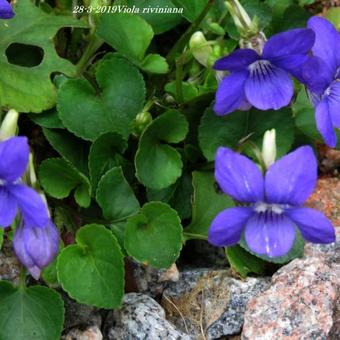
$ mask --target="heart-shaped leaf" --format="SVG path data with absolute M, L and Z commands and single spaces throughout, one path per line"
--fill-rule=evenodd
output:
M 34 286 L 27 288 L 17 288 L 4 281 L 0 281 L 0 338 L 3 340 L 26 340 L 30 339 L 39 340 L 56 340 L 60 339 L 61 332 L 64 318 L 64 311 L 63 302 L 59 294 L 53 290 L 46 287 L 38 286 Z
M 139 207 L 139 203 L 134 194 L 130 186 L 124 176 L 121 167 L 114 167 L 103 176 L 99 182 L 96 194 L 96 200 L 102 209 L 104 217 L 112 222 L 124 219 L 132 215 L 138 211 Z
M 177 150 L 163 142 L 174 143 L 178 143 L 184 139 L 188 131 L 188 124 L 184 116 L 177 111 L 171 110 L 156 118 L 144 131 L 140 139 L 139 146 L 135 159 L 136 175 L 139 181 L 146 186 L 153 189 L 162 189 L 172 184 L 181 176 L 182 168 L 182 163 L 181 156 Z
M 1 70 L 0 85 L 0 106 L 3 107 L 13 108 L 21 112 L 33 112 L 37 113 L 52 107 L 55 105 L 56 97 L 56 90 L 54 85 L 51 80 L 51 74 L 54 72 L 61 72 L 71 76 L 75 74 L 76 70 L 75 66 L 66 59 L 59 57 L 55 49 L 53 38 L 62 27 L 88 27 L 85 23 L 70 16 L 52 15 L 47 14 L 34 5 L 33 1 L 27 0 L 21 0 L 14 3 L 14 10 L 16 15 L 10 20 L 1 22 L 0 29 L 0 66 Z M 31 67 L 27 67 L 12 63 L 10 63 L 6 55 L 6 51 L 12 44 L 22 44 L 40 48 L 43 53 L 43 58 L 37 66 Z M 21 54 L 17 52 L 16 55 Z
M 189 226 L 184 230 L 186 238 L 196 238 L 207 237 L 209 228 L 212 221 L 219 212 L 227 208 L 234 206 L 233 200 L 228 196 L 221 192 L 217 191 L 215 184 L 214 174 L 211 172 L 193 172 L 193 179 L 192 184 L 194 188 L 194 194 L 192 206 L 192 220 Z
M 76 189 L 74 194 L 76 202 L 82 207 L 87 207 L 90 205 L 91 197 L 91 188 L 90 183 L 87 177 L 79 172 L 70 164 L 63 159 L 59 158 L 51 158 L 43 161 L 40 166 L 39 171 L 39 178 L 44 191 L 54 198 L 62 199 L 68 197 L 73 189 Z
M 137 15 L 125 13 L 112 13 L 108 14 L 105 14 L 101 16 L 97 29 L 97 34 L 120 53 L 136 61 L 142 61 L 145 53 L 154 35 L 152 28 L 146 21 Z
M 64 159 L 70 163 L 79 171 L 84 175 L 88 176 L 88 160 L 89 148 L 88 143 L 70 133 L 64 129 L 48 129 L 44 128 L 43 132 L 46 138 L 51 145 Z
M 94 224 L 83 226 L 76 234 L 76 240 L 77 244 L 71 245 L 63 249 L 58 257 L 57 264 L 57 268 L 58 278 L 64 290 L 73 298 L 79 302 L 103 308 L 115 308 L 119 306 L 124 292 L 124 269 L 123 256 L 117 241 L 111 232 L 103 226 Z
M 140 262 L 145 263 L 157 268 L 167 268 L 177 260 L 182 246 L 182 228 L 179 216 L 169 205 L 159 202 L 151 202 L 144 205 L 138 214 L 129 218 L 125 228 L 125 247 L 128 254 Z
M 217 116 L 211 109 L 207 109 L 202 118 L 199 129 L 199 143 L 205 157 L 210 161 L 214 160 L 216 151 L 219 146 L 226 146 L 235 148 L 242 139 L 246 137 L 261 147 L 264 131 L 275 128 L 276 132 L 278 158 L 288 152 L 294 140 L 294 122 L 290 109 L 285 108 L 280 110 L 260 111 L 253 109 L 250 111 L 237 111 L 223 117 Z
M 119 134 L 111 132 L 113 133 L 108 133 L 101 136 L 95 140 L 90 149 L 89 160 L 89 166 L 91 182 L 93 190 L 95 190 L 100 179 L 106 172 L 114 167 L 120 166 L 124 164 L 124 158 L 120 155 L 127 149 L 127 142 Z
M 126 139 L 131 131 L 131 124 L 136 115 L 142 110 L 145 96 L 145 86 L 143 78 L 137 69 L 127 61 L 120 57 L 116 56 L 112 56 L 104 59 L 96 68 L 96 76 L 97 82 L 100 88 L 100 93 L 97 92 L 88 81 L 80 79 L 74 79 L 66 81 L 60 88 L 58 92 L 58 106 L 59 115 L 65 127 L 76 135 L 84 139 L 93 141 L 103 133 L 115 131 L 119 133 Z

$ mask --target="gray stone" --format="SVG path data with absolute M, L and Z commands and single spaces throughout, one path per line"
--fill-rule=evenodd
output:
M 167 289 L 163 292 L 162 304 L 166 310 L 168 319 L 176 325 L 181 330 L 193 335 L 196 339 L 217 339 L 223 336 L 236 334 L 240 332 L 243 324 L 243 317 L 247 303 L 250 299 L 268 286 L 269 279 L 265 278 L 248 278 L 242 281 L 232 276 L 231 271 L 227 270 L 198 269 L 185 271 L 181 273 L 181 279 L 176 283 L 170 284 Z
M 5 280 L 9 281 L 14 284 L 18 284 L 19 280 L 20 272 L 20 264 L 15 255 L 9 242 L 4 241 L 4 243 L 0 252 L 0 280 Z
M 111 316 L 108 320 L 108 324 L 106 325 L 107 339 L 110 340 L 180 340 L 190 340 L 189 336 L 175 329 L 173 325 L 165 319 L 165 313 L 162 307 L 157 302 L 147 295 L 135 293 L 129 293 L 124 296 L 122 307 L 118 310 L 113 311 Z
M 131 262 L 133 270 L 133 274 L 136 285 L 137 291 L 141 293 L 146 294 L 154 298 L 161 295 L 166 286 L 168 282 L 174 282 L 178 281 L 180 275 L 177 268 L 176 264 L 173 264 L 170 268 L 166 269 L 157 269 L 150 266 L 146 266 L 135 262 Z
M 340 339 L 339 300 L 340 283 L 339 242 L 328 245 L 317 245 L 307 244 L 305 248 L 305 256 L 301 259 L 296 259 L 279 270 L 272 278 L 271 287 L 250 301 L 247 307 L 242 335 L 243 340 L 299 339 L 303 340 L 324 339 Z

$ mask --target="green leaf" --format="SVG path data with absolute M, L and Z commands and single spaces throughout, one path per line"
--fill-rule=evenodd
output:
M 178 179 L 176 183 L 166 188 L 160 190 L 156 190 L 147 188 L 147 195 L 148 201 L 161 201 L 169 204 L 172 208 L 176 210 L 179 215 L 181 219 L 187 219 L 191 217 L 191 197 L 193 189 L 191 175 L 184 173 L 183 176 Z
M 57 110 L 54 108 L 52 109 L 44 112 L 38 115 L 36 114 L 29 114 L 29 118 L 36 124 L 37 124 L 42 127 L 54 129 L 63 129 L 64 127 L 58 115 Z
M 59 285 L 57 274 L 57 267 L 56 269 L 57 263 L 57 257 L 55 257 L 52 262 L 49 263 L 48 266 L 44 267 L 42 271 L 41 276 L 44 281 L 49 287 L 53 288 L 57 288 Z M 59 251 L 63 249 L 64 248 L 64 244 L 61 240 L 60 244 Z M 54 222 L 57 226 L 55 214 L 57 212 L 54 212 Z
M 225 248 L 226 255 L 230 265 L 232 269 L 238 273 L 244 278 L 250 273 L 254 273 L 256 274 L 263 275 L 265 271 L 266 262 L 261 259 L 251 254 L 244 249 L 238 245 Z
M 340 7 L 331 7 L 326 13 L 326 19 L 327 19 L 335 26 L 338 31 L 340 30 Z
M 237 111 L 223 117 L 219 117 L 210 109 L 206 110 L 200 124 L 199 131 L 199 143 L 205 157 L 210 161 L 214 160 L 216 151 L 219 146 L 226 146 L 231 148 L 235 148 L 241 140 L 246 137 L 261 147 L 264 132 L 275 127 L 276 131 L 278 158 L 282 156 L 288 152 L 294 140 L 294 121 L 290 109 L 285 108 L 277 111 L 271 110 L 264 111 L 252 110 L 248 112 L 241 111 Z
M 293 110 L 295 118 L 295 124 L 298 129 L 310 138 L 318 141 L 322 141 L 322 138 L 317 130 L 316 126 L 315 119 L 314 109 L 308 98 L 305 89 L 301 89 L 297 96 L 295 101 L 292 106 L 292 110 Z
M 141 65 L 141 67 L 144 71 L 157 74 L 164 74 L 168 72 L 169 71 L 169 67 L 166 61 L 166 59 L 158 54 L 148 54 L 144 59 Z
M 39 340 L 56 340 L 60 339 L 64 316 L 64 311 L 63 302 L 59 294 L 49 288 L 40 286 L 34 286 L 27 288 L 17 288 L 4 281 L 0 281 L 0 340 L 26 340 L 30 339 Z
M 39 171 L 39 178 L 44 191 L 51 196 L 55 198 L 60 199 L 68 197 L 73 189 L 76 189 L 74 194 L 76 202 L 82 207 L 87 207 L 90 205 L 91 197 L 91 189 L 89 179 L 79 172 L 70 164 L 60 158 L 51 158 L 43 161 L 40 166 Z
M 159 202 L 153 202 L 145 204 L 141 209 L 140 213 L 129 218 L 125 227 L 125 248 L 128 254 L 138 261 L 152 266 L 156 268 L 168 268 L 175 262 L 179 255 L 182 247 L 182 227 L 178 216 L 175 210 L 171 209 L 167 204 Z
M 182 20 L 181 14 L 175 12 L 180 10 L 174 9 L 175 7 L 170 0 L 128 0 L 127 3 L 129 7 L 134 7 L 139 8 L 139 15 L 151 25 L 155 34 L 163 33 L 173 28 L 179 24 Z M 156 13 L 155 10 L 151 10 L 155 8 L 162 8 L 172 10 L 172 13 Z
M 172 2 L 175 4 L 179 7 L 180 5 L 183 9 L 183 14 L 182 14 L 188 21 L 193 22 L 201 13 L 206 5 L 208 1 L 206 0 L 177 0 Z
M 96 190 L 98 183 L 100 179 L 106 172 L 114 167 L 120 166 L 124 164 L 124 158 L 121 156 L 127 148 L 127 142 L 117 133 L 112 132 L 100 136 L 99 138 L 95 140 L 90 149 L 89 158 L 89 166 L 91 182 L 93 190 Z
M 87 176 L 89 171 L 88 170 L 88 160 L 89 148 L 87 143 L 65 130 L 57 129 L 49 129 L 43 128 L 43 132 L 46 138 L 51 145 L 63 158 L 74 166 L 78 171 Z
M 289 262 L 296 258 L 304 256 L 303 255 L 305 242 L 298 229 L 296 229 L 296 233 L 295 240 L 293 246 L 289 252 L 286 255 L 277 257 L 270 257 L 265 255 L 261 255 L 254 252 L 250 250 L 243 236 L 238 244 L 248 252 L 259 258 L 268 262 L 270 262 L 278 264 L 284 264 Z
M 241 2 L 244 7 L 244 8 L 251 18 L 255 16 L 258 18 L 260 23 L 260 27 L 263 28 L 267 26 L 271 21 L 272 15 L 272 11 L 269 5 L 259 0 L 243 0 L 245 1 L 241 1 Z
M 124 13 L 109 13 L 101 16 L 97 29 L 97 34 L 120 53 L 134 60 L 141 61 L 144 57 L 146 51 L 154 35 L 152 28 L 146 21 L 137 15 Z
M 96 76 L 97 82 L 100 88 L 100 93 L 96 93 L 96 91 L 87 80 L 79 79 L 75 79 L 69 80 L 62 85 L 58 92 L 58 106 L 59 115 L 66 128 L 77 136 L 87 140 L 94 140 L 104 133 L 114 131 L 119 133 L 126 139 L 131 131 L 131 124 L 138 113 L 142 110 L 145 97 L 145 86 L 143 78 L 137 69 L 127 61 L 120 57 L 112 56 L 100 62 L 96 69 Z
M 293 103 L 292 108 L 295 118 L 295 124 L 298 129 L 305 135 L 314 141 L 319 141 L 317 142 L 323 143 L 323 139 L 318 130 L 317 129 L 315 118 L 315 110 L 312 105 L 306 93 L 305 89 L 301 89 L 297 96 L 296 101 Z M 338 129 L 334 129 L 337 136 L 338 141 L 337 142 L 336 148 L 340 150 L 340 132 Z
M 282 16 L 281 20 L 274 23 L 275 25 L 276 31 L 279 32 L 285 31 L 291 29 L 298 28 L 298 27 L 302 28 L 306 26 L 307 22 L 311 15 L 308 11 L 303 8 L 302 8 L 297 5 L 292 5 L 288 7 L 287 7 Z
M 223 210 L 234 206 L 232 199 L 228 196 L 216 190 L 215 181 L 213 173 L 209 172 L 193 172 L 193 181 L 194 193 L 192 209 L 192 220 L 189 226 L 184 230 L 186 238 L 201 238 L 201 236 L 206 237 L 211 223 L 215 216 Z
M 198 96 L 198 90 L 196 86 L 187 82 L 182 82 L 182 92 L 184 101 L 188 101 Z M 177 101 L 179 100 L 177 94 L 176 81 L 172 81 L 172 82 L 166 84 L 165 87 L 165 91 L 171 94 Z
M 37 7 L 29 0 L 19 0 L 14 5 L 14 10 L 16 14 L 12 20 L 2 21 L 0 28 L 0 66 L 1 70 L 0 87 L 0 106 L 15 109 L 21 112 L 32 112 L 39 113 L 54 106 L 56 99 L 56 90 L 54 85 L 51 80 L 51 74 L 54 72 L 61 72 L 71 76 L 75 75 L 76 69 L 74 65 L 66 59 L 59 57 L 55 49 L 53 38 L 62 27 L 81 27 L 86 28 L 86 24 L 69 16 L 53 15 L 48 15 Z M 12 64 L 8 60 L 6 56 L 6 51 L 9 46 L 14 43 L 27 45 L 42 49 L 43 53 L 43 59 L 39 65 L 32 67 L 28 67 Z
M 76 244 L 64 248 L 58 257 L 57 262 L 57 266 L 58 278 L 64 290 L 73 298 L 79 302 L 102 308 L 115 308 L 119 306 L 124 293 L 124 269 L 123 256 L 117 241 L 111 232 L 102 225 L 91 224 L 83 227 L 76 233 Z
M 184 139 L 188 131 L 188 124 L 184 116 L 177 111 L 171 109 L 154 120 L 144 131 L 140 139 L 138 150 L 135 157 L 136 175 L 139 181 L 147 187 L 155 189 L 162 189 L 174 183 L 181 175 L 183 166 L 180 153 L 172 147 L 163 142 L 174 143 L 178 143 Z
M 136 213 L 139 209 L 139 203 L 135 196 L 133 191 L 124 176 L 121 167 L 115 167 L 108 171 L 101 179 L 98 184 L 96 195 L 96 199 L 103 212 L 104 217 L 112 222 L 124 219 Z

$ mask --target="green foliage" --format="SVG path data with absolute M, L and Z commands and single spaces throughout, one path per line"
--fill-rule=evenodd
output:
M 140 11 L 139 15 L 149 23 L 152 27 L 155 34 L 163 33 L 173 28 L 179 24 L 182 20 L 182 16 L 180 14 L 172 13 L 166 14 L 168 13 L 152 13 L 151 10 L 148 10 L 149 6 L 152 8 L 175 8 L 171 0 L 128 0 L 127 2 L 130 7 L 136 6 Z
M 28 339 L 43 340 L 49 339 L 54 340 L 60 340 L 64 316 L 63 302 L 58 293 L 46 287 L 38 286 L 26 288 L 21 287 L 17 288 L 13 286 L 8 282 L 4 281 L 0 281 L 0 338 L 3 340 L 26 340 Z
M 146 51 L 152 40 L 154 35 L 152 27 L 141 17 L 136 15 L 124 13 L 110 13 L 102 16 L 97 29 L 97 34 L 115 49 L 115 50 L 124 55 L 144 70 L 153 73 L 158 73 L 160 74 L 168 72 L 168 65 L 165 59 L 158 54 L 150 54 L 145 56 Z
M 204 156 L 210 161 L 214 160 L 216 151 L 219 146 L 226 146 L 234 148 L 245 138 L 260 146 L 262 142 L 262 138 L 265 131 L 275 128 L 276 132 L 278 157 L 282 156 L 289 151 L 294 140 L 294 121 L 290 110 L 286 108 L 276 111 L 272 110 L 264 111 L 253 110 L 247 111 L 237 111 L 226 116 L 222 117 L 216 116 L 211 109 L 207 109 L 201 121 L 199 129 L 199 142 Z
M 69 16 L 58 16 L 48 15 L 34 5 L 32 1 L 28 0 L 21 0 L 16 3 L 15 8 L 16 14 L 14 18 L 0 25 L 0 66 L 1 70 L 0 87 L 0 106 L 15 109 L 22 112 L 33 112 L 38 113 L 54 106 L 56 99 L 56 90 L 51 80 L 51 74 L 54 72 L 61 72 L 73 77 L 76 72 L 76 68 L 68 60 L 59 57 L 55 49 L 52 39 L 62 27 L 86 27 L 85 23 L 79 20 L 75 20 Z M 8 46 L 15 43 L 39 47 L 43 50 L 43 59 L 39 65 L 34 67 L 26 67 L 9 63 L 5 53 Z
M 114 167 L 105 174 L 98 183 L 96 194 L 96 199 L 102 210 L 105 218 L 113 222 L 125 219 L 137 212 L 139 208 L 139 204 L 130 186 L 124 177 L 121 167 Z
M 28 136 L 33 163 L 38 169 L 40 183 L 36 183 L 32 170 L 23 176 L 23 182 L 30 180 L 37 190 L 43 189 L 46 195 L 51 216 L 66 246 L 60 248 L 59 254 L 42 272 L 41 280 L 51 288 L 62 289 L 78 302 L 109 309 L 119 308 L 124 292 L 124 256 L 156 268 L 169 268 L 180 256 L 183 245 L 189 252 L 192 239 L 207 240 L 209 227 L 217 214 L 235 205 L 231 198 L 219 190 L 214 178 L 214 163 L 217 147 L 225 146 L 251 157 L 255 162 L 262 165 L 259 154 L 265 131 L 276 129 L 277 159 L 299 145 L 324 143 L 315 123 L 315 110 L 303 86 L 296 80 L 293 102 L 284 109 L 261 111 L 254 109 L 234 112 L 222 117 L 213 113 L 212 106 L 221 75 L 212 68 L 215 61 L 238 48 L 259 41 L 258 27 L 269 39 L 273 34 L 304 26 L 311 15 L 322 13 L 339 28 L 339 8 L 323 10 L 320 2 L 308 0 L 239 0 L 253 22 L 251 29 L 237 27 L 225 0 L 117 0 L 106 8 L 110 13 L 89 13 L 86 9 L 72 14 L 72 0 L 44 1 L 20 0 L 11 2 L 15 12 L 14 19 L 0 20 L 0 123 L 8 109 L 14 108 L 21 113 L 16 134 Z M 18 288 L 0 281 L 0 339 L 60 339 L 62 329 L 63 309 L 61 298 L 49 288 L 38 286 L 25 288 L 22 281 Z M 252 253 L 243 239 L 236 245 L 225 250 L 230 267 L 242 277 L 252 274 L 268 275 L 270 270 L 303 254 L 303 240 L 298 231 L 293 249 L 285 256 L 275 259 Z M 205 62 L 200 63 L 190 41 L 204 34 Z M 5 235 L 6 244 L 11 241 L 19 220 L 19 215 Z M 76 5 L 95 5 L 101 1 L 83 1 Z M 4 229 L 0 227 L 0 247 L 4 237 Z M 183 9 L 183 13 L 169 13 L 175 9 Z M 180 261 L 185 263 L 187 250 Z M 160 13 L 159 9 L 168 9 L 167 13 Z M 340 148 L 340 134 L 338 130 L 338 144 Z
M 207 237 L 209 227 L 215 216 L 221 211 L 227 208 L 233 207 L 234 205 L 233 201 L 225 194 L 217 191 L 217 190 L 213 173 L 209 172 L 193 172 L 193 180 L 194 194 L 192 208 L 192 221 L 186 229 L 185 227 L 185 233 L 187 238 L 194 238 Z
M 248 274 L 252 273 L 259 274 L 259 275 L 264 274 L 265 270 L 265 266 L 266 262 L 258 257 L 250 255 L 251 254 L 239 245 L 234 246 L 225 248 L 225 252 L 230 265 L 233 270 L 238 273 L 245 278 Z
M 91 190 L 90 183 L 87 177 L 76 170 L 73 166 L 63 159 L 59 158 L 51 158 L 43 161 L 41 165 L 40 164 L 39 175 L 40 181 L 46 193 L 55 198 L 61 199 L 69 196 L 72 190 L 74 190 L 74 196 L 77 203 L 82 207 L 88 207 L 90 203 L 91 197 L 90 198 Z
M 339 32 L 340 28 L 340 7 L 334 7 L 329 9 L 326 14 L 326 18 L 331 22 L 332 22 L 335 27 L 336 27 Z
M 176 212 L 165 203 L 155 202 L 151 202 L 144 205 L 138 214 L 129 218 L 125 227 L 125 240 L 124 242 L 127 253 L 138 261 L 152 266 L 158 268 L 168 268 L 175 262 L 179 255 L 182 245 L 182 228 L 180 219 Z
M 188 131 L 188 125 L 184 116 L 177 111 L 172 110 L 165 113 L 153 121 L 145 130 L 140 139 L 138 150 L 135 157 L 136 175 L 139 181 L 147 187 L 154 189 L 162 189 L 171 185 L 181 176 L 183 164 L 179 152 L 174 148 L 164 143 L 178 143 L 184 139 Z
M 89 167 L 91 182 L 93 190 L 95 190 L 100 179 L 106 172 L 114 167 L 119 166 L 123 166 L 125 161 L 122 155 L 127 148 L 127 143 L 122 136 L 116 133 L 112 132 L 111 133 L 103 134 L 99 138 L 95 140 L 91 146 L 89 156 Z
M 73 298 L 79 302 L 103 308 L 115 308 L 120 305 L 124 290 L 124 271 L 123 256 L 117 241 L 111 232 L 101 225 L 91 224 L 83 227 L 77 232 L 76 239 L 76 244 L 65 247 L 58 257 L 57 266 L 58 279 L 65 291 Z
M 59 115 L 65 127 L 77 136 L 87 140 L 93 141 L 98 138 L 101 134 L 108 132 L 116 132 L 127 138 L 131 129 L 131 123 L 136 116 L 142 109 L 145 97 L 145 87 L 143 79 L 137 69 L 128 62 L 121 58 L 117 57 L 112 57 L 106 59 L 97 66 L 96 71 L 96 78 L 100 91 L 100 95 L 87 80 L 79 79 L 72 79 L 65 82 L 60 88 L 58 95 L 58 107 Z M 78 118 L 81 112 L 81 119 Z M 77 98 L 76 102 L 73 98 Z

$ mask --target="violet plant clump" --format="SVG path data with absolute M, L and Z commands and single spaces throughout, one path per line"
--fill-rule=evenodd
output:
M 337 168 L 317 166 L 329 162 L 323 151 L 336 146 L 339 124 L 339 32 L 340 22 L 324 9 L 322 19 L 317 12 L 321 6 L 304 6 L 305 1 L 287 1 L 207 0 L 162 0 L 167 12 L 145 12 L 155 5 L 155 1 L 122 1 L 122 5 L 106 0 L 53 1 L 0 0 L 0 101 L 0 252 L 3 257 L 11 246 L 20 263 L 20 277 L 12 281 L 0 280 L 0 339 L 60 339 L 69 329 L 63 329 L 64 314 L 63 297 L 67 295 L 78 303 L 110 310 L 121 307 L 127 281 L 125 271 L 132 264 L 176 271 L 176 261 L 190 265 L 191 257 L 201 258 L 191 240 L 203 240 L 219 247 L 225 247 L 226 265 L 243 277 L 252 274 L 268 276 L 284 264 L 303 255 L 304 241 L 324 244 L 335 241 L 334 220 L 330 212 L 311 209 L 313 197 L 307 201 L 321 177 L 325 181 L 337 181 Z

